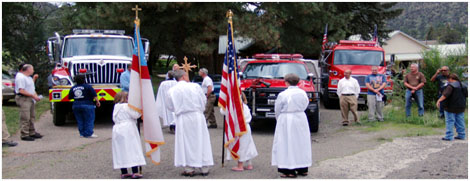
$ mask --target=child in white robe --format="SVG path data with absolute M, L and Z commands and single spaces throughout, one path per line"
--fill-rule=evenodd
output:
M 242 93 L 243 105 L 243 112 L 246 124 L 246 126 L 247 132 L 239 138 L 240 145 L 238 153 L 239 155 L 238 165 L 237 166 L 232 168 L 233 171 L 237 171 L 252 170 L 253 168 L 251 160 L 258 155 L 258 153 L 251 134 L 251 128 L 249 124 L 250 123 L 252 118 L 251 113 L 249 108 L 246 104 L 248 103 L 245 94 Z M 232 154 L 227 154 L 227 160 L 232 160 L 231 155 Z M 222 109 L 220 109 L 221 114 L 225 116 L 225 111 Z M 244 164 L 246 164 L 245 168 Z
M 127 93 L 123 91 L 118 93 L 117 93 L 114 100 L 115 104 L 113 112 L 113 118 L 114 124 L 112 132 L 112 143 L 113 163 L 114 169 L 121 169 L 121 179 L 128 178 L 138 179 L 143 177 L 138 171 L 138 166 L 146 165 L 145 159 L 143 154 L 141 142 L 139 133 L 136 124 L 137 119 L 142 115 L 140 113 L 130 108 L 127 103 Z M 133 174 L 129 174 L 127 170 L 131 166 Z

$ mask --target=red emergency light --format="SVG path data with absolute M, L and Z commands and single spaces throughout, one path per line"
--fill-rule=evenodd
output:
M 124 69 L 120 68 L 116 70 L 119 74 L 120 73 L 124 72 Z
M 253 58 L 258 59 L 283 59 L 292 60 L 297 59 L 301 59 L 304 57 L 300 54 L 255 54 L 253 57 Z
M 375 41 L 359 41 L 345 40 L 341 40 L 340 39 L 339 44 L 344 45 L 352 46 L 365 47 L 373 47 L 377 44 L 376 43 Z
M 87 69 L 79 69 L 79 72 L 82 73 L 86 73 L 87 71 Z

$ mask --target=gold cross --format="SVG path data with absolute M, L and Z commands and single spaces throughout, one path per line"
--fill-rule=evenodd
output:
M 189 59 L 185 56 L 184 58 L 184 62 L 186 63 L 181 64 L 183 65 L 178 67 L 181 69 L 183 69 L 186 73 L 190 73 L 188 72 L 193 70 L 190 69 L 198 67 L 196 65 L 192 65 L 186 61 Z
M 137 6 L 139 5 L 136 5 L 135 8 L 132 8 L 133 12 L 134 10 L 136 14 L 136 19 L 140 19 L 138 17 L 138 11 L 139 11 L 143 10 Z

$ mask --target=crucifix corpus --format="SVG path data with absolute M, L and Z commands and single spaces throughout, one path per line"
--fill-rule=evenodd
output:
M 184 70 L 185 72 L 189 74 L 189 71 L 193 71 L 191 69 L 198 67 L 196 65 L 192 65 L 186 61 L 189 59 L 185 56 L 184 58 L 184 62 L 181 67 L 180 65 L 179 68 Z

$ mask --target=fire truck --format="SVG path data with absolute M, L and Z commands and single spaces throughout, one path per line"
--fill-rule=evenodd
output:
M 320 63 L 322 71 L 321 75 L 322 83 L 322 97 L 325 108 L 333 108 L 339 105 L 339 99 L 336 93 L 339 80 L 344 77 L 344 71 L 348 69 L 352 71 L 351 77 L 357 79 L 360 85 L 361 89 L 360 95 L 358 99 L 358 104 L 362 105 L 366 105 L 367 97 L 367 91 L 365 79 L 367 75 L 371 74 L 371 66 L 378 66 L 378 73 L 386 76 L 387 83 L 384 89 L 385 94 L 388 96 L 392 94 L 393 86 L 393 81 L 391 78 L 390 71 L 388 71 L 393 63 L 393 59 L 387 67 L 384 49 L 378 45 L 376 41 L 362 41 L 340 40 L 339 43 L 333 42 L 326 43 L 325 50 L 321 53 Z
M 123 30 L 73 30 L 73 34 L 67 35 L 63 37 L 56 32 L 54 37 L 50 37 L 47 42 L 47 53 L 51 63 L 55 63 L 55 67 L 51 73 L 51 83 L 49 91 L 49 100 L 51 104 L 51 111 L 53 115 L 53 121 L 54 125 L 59 126 L 65 124 L 67 116 L 73 116 L 72 109 L 72 101 L 68 97 L 70 88 L 74 85 L 73 78 L 80 73 L 86 75 L 86 83 L 92 85 L 96 92 L 99 100 L 102 104 L 101 108 L 97 108 L 97 112 L 110 108 L 113 104 L 115 94 L 121 91 L 120 84 L 120 77 L 121 73 L 127 70 L 127 65 L 131 64 L 134 44 L 133 37 L 125 35 Z M 148 58 L 149 48 L 149 41 L 146 39 L 142 39 L 143 41 L 146 58 Z
M 308 107 L 305 111 L 308 118 L 309 126 L 311 132 L 317 132 L 319 124 L 320 118 L 319 106 L 320 98 L 318 90 L 320 90 L 320 71 L 318 67 L 318 61 L 305 59 L 301 54 L 256 54 L 251 58 L 239 59 L 240 73 L 240 83 L 241 89 L 247 97 L 249 107 L 251 111 L 253 122 L 262 121 L 275 121 L 274 105 L 278 94 L 287 88 L 283 79 L 286 74 L 294 73 L 300 77 L 300 81 L 298 87 L 306 91 L 310 102 Z

